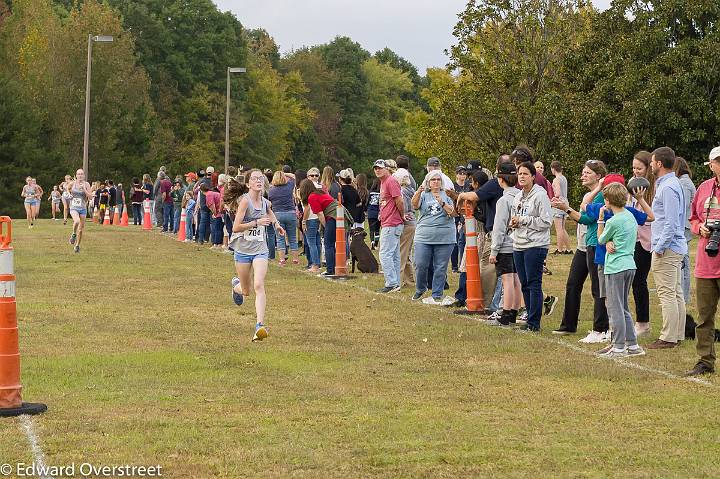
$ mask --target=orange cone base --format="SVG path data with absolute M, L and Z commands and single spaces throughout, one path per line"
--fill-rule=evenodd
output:
M 40 403 L 27 403 L 23 402 L 19 407 L 14 408 L 10 408 L 0 409 L 0 417 L 14 417 L 22 415 L 36 415 L 41 414 L 47 411 L 47 405 Z

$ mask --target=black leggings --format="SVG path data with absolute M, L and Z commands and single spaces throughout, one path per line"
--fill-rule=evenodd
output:
M 368 218 L 369 229 L 370 233 L 370 239 L 372 244 L 376 244 L 376 240 L 379 241 L 380 233 L 380 222 L 379 218 Z
M 587 266 L 590 274 L 591 282 L 591 290 L 594 300 L 593 331 L 600 332 L 606 332 L 609 328 L 609 320 L 605 303 L 605 299 L 600 297 L 598 271 L 598 266 L 594 261 L 596 246 L 587 246 Z
M 142 224 L 141 208 L 141 204 L 132 203 L 132 212 L 134 225 L 138 225 Z
M 580 309 L 582 292 L 584 285 L 589 273 L 588 269 L 586 253 L 577 249 L 572 260 L 568 277 L 566 284 L 566 292 L 564 310 L 560 328 L 569 331 L 576 331 Z
M 635 247 L 634 258 L 636 265 L 636 272 L 632 284 L 633 295 L 636 307 L 636 321 L 639 323 L 649 323 L 649 294 L 647 280 L 651 266 L 652 253 L 647 251 L 642 247 L 640 242 L 637 242 Z

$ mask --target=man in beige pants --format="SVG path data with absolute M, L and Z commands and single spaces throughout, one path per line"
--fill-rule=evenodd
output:
M 661 147 L 654 151 L 651 160 L 651 168 L 656 177 L 656 192 L 652 207 L 655 219 L 651 226 L 651 247 L 652 257 L 651 268 L 662 310 L 663 322 L 660 338 L 646 348 L 651 349 L 668 349 L 676 347 L 684 337 L 686 314 L 686 307 L 681 283 L 683 258 L 687 251 L 687 243 L 684 236 L 684 229 L 687 215 L 684 205 L 684 193 L 681 185 L 674 172 L 675 154 L 670 147 Z

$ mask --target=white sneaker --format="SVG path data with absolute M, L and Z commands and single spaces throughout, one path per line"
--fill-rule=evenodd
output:
M 636 337 L 638 337 L 646 335 L 650 332 L 650 327 L 649 323 L 639 323 L 635 322 L 634 327 Z
M 627 350 L 625 349 L 621 350 L 617 350 L 613 348 L 612 348 L 605 352 L 597 354 L 598 357 L 607 358 L 623 358 L 628 356 Z
M 590 331 L 586 337 L 579 340 L 580 343 L 592 344 L 595 343 L 602 343 L 610 340 L 609 339 L 608 334 L 603 332 Z
M 422 299 L 422 303 L 424 304 L 431 305 L 442 305 L 442 301 L 435 300 L 435 299 L 432 296 Z
M 443 306 L 449 306 L 455 303 L 456 301 L 456 299 L 454 297 L 446 296 L 441 300 L 440 304 Z
M 626 350 L 627 356 L 641 356 L 646 355 L 646 354 L 645 350 L 641 347 L 639 346 L 634 347 L 636 348 L 627 348 Z

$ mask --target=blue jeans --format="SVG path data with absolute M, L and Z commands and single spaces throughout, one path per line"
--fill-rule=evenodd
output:
M 162 231 L 165 232 L 172 230 L 173 226 L 173 203 L 163 203 L 162 207 L 163 215 L 163 222 Z
M 193 221 L 193 216 L 192 212 L 187 211 L 186 222 L 186 226 L 185 224 L 186 232 L 186 240 L 192 240 L 194 236 Z
M 464 305 L 467 299 L 466 272 L 461 272 L 459 278 L 459 284 L 457 289 L 454 295 L 457 301 Z
M 690 303 L 691 274 L 690 261 L 689 252 L 684 255 L 682 263 L 682 269 L 681 284 L 684 297 L 686 304 Z
M 201 208 L 199 215 L 199 219 L 198 232 L 197 239 L 201 244 L 209 241 L 210 233 L 210 228 L 211 214 L 210 210 L 204 211 Z
M 290 251 L 297 251 L 298 247 L 297 240 L 297 218 L 294 211 L 290 212 L 276 212 L 275 215 L 282 228 L 285 230 L 288 237 Z M 284 236 L 277 235 L 277 248 L 283 252 L 286 248 Z
M 336 249 L 335 245 L 336 237 L 336 222 L 335 218 L 326 218 L 324 235 L 324 239 L 326 263 L 326 270 L 328 274 L 335 275 L 335 257 Z
M 387 226 L 381 227 L 380 240 L 380 249 L 379 254 L 385 280 L 385 287 L 396 287 L 400 285 L 400 239 L 403 229 L 403 224 L 396 226 Z
M 180 205 L 174 205 L 174 223 L 173 232 L 177 234 L 178 233 L 181 217 L 182 209 Z
M 548 249 L 535 247 L 526 250 L 516 251 L 513 252 L 514 262 L 519 278 L 522 292 L 528 315 L 527 325 L 530 330 L 539 330 L 543 305 L 542 279 L 543 273 L 543 265 L 548 253 Z
M 501 303 L 503 295 L 502 285 L 502 281 L 500 277 L 498 277 L 494 293 L 489 309 L 493 311 L 497 311 L 501 309 Z
M 431 244 L 415 243 L 415 254 L 414 258 L 416 281 L 416 293 L 421 294 L 425 292 L 428 281 L 428 271 L 431 260 L 433 263 L 433 275 L 431 279 L 432 289 L 432 295 L 434 299 L 439 300 L 443 297 L 444 286 L 447 276 L 447 269 L 451 254 L 457 243 L 447 244 Z
M 457 231 L 457 242 L 451 256 L 452 267 L 453 271 L 457 270 L 462 261 L 466 244 L 466 240 L 464 226 Z
M 269 253 L 268 254 L 269 259 L 275 259 L 276 243 L 276 236 L 274 226 L 270 225 L 265 227 L 266 239 L 266 245 L 267 243 Z
M 310 220 L 307 220 L 306 227 L 307 225 L 306 234 L 306 241 L 308 249 L 308 259 L 310 266 L 315 265 L 319 267 L 321 266 L 321 238 L 319 233 L 320 223 L 319 219 L 314 219 Z
M 222 245 L 223 241 L 223 231 L 224 225 L 222 216 L 212 218 L 210 228 L 211 226 L 211 241 L 213 245 Z

